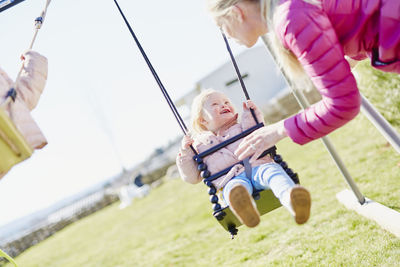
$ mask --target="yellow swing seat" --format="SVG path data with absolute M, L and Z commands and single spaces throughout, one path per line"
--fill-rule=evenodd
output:
M 33 154 L 33 150 L 11 120 L 3 108 L 0 107 L 0 178 L 6 173 L 15 165 L 20 162 L 28 158 Z

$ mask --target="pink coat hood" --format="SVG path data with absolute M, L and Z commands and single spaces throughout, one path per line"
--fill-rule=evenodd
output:
M 321 94 L 322 100 L 304 111 L 285 120 L 284 124 L 287 133 L 292 140 L 299 144 L 305 144 L 329 133 L 343 125 L 352 119 L 359 113 L 361 100 L 356 81 L 344 56 L 345 55 L 357 60 L 369 57 L 373 60 L 372 65 L 381 70 L 400 73 L 400 0 L 321 0 L 321 7 L 307 3 L 301 0 L 282 0 L 274 12 L 279 12 L 280 21 L 274 26 L 278 37 L 286 48 L 294 53 L 302 65 L 305 71 Z
M 32 148 L 37 149 L 44 147 L 47 143 L 46 139 L 29 112 L 35 108 L 38 102 L 45 85 L 47 77 L 48 66 L 47 59 L 38 53 L 33 51 L 28 51 L 23 54 L 25 58 L 24 67 L 20 76 L 16 90 L 17 92 L 17 97 L 15 102 L 11 102 L 6 108 L 7 113 L 17 128 L 21 133 Z M 14 84 L 8 75 L 0 68 L 0 95 L 5 96 L 7 92 Z

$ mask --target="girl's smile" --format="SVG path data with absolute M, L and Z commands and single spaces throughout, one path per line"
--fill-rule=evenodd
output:
M 220 113 L 221 114 L 229 113 L 232 111 L 228 108 L 224 108 Z

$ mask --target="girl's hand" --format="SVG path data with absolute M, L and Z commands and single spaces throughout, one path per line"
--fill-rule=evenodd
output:
M 26 50 L 21 54 L 20 58 L 23 62 L 26 58 L 26 54 L 31 51 L 33 50 L 28 50 L 30 49 Z
M 247 102 L 243 102 L 243 109 L 247 110 L 251 109 L 256 110 L 257 108 L 257 106 L 255 105 L 253 101 L 249 100 L 245 101 Z
M 247 102 L 243 102 L 243 111 L 244 111 L 242 115 L 242 125 L 243 125 L 245 129 L 249 128 L 252 126 L 254 126 L 254 120 L 252 115 L 254 114 L 256 117 L 258 121 L 259 124 L 260 122 L 265 124 L 264 117 L 264 116 L 261 111 L 255 104 L 253 101 L 249 100 L 245 101 Z M 249 123 L 248 119 L 249 121 L 250 119 L 250 125 Z
M 191 145 L 192 145 L 194 141 L 190 136 L 186 135 L 185 135 L 182 140 L 181 145 L 181 149 L 183 150 L 187 150 L 190 146 Z
M 284 128 L 283 121 L 279 122 L 269 126 L 265 126 L 256 130 L 252 133 L 243 139 L 238 148 L 235 152 L 235 155 L 241 160 L 251 156 L 250 163 L 254 162 L 263 152 L 273 146 L 279 141 L 287 136 L 286 132 Z

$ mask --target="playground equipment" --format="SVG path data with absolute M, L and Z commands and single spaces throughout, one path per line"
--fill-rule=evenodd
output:
M 204 182 L 209 188 L 208 193 L 210 196 L 210 201 L 213 205 L 213 215 L 218 221 L 224 229 L 230 232 L 232 238 L 236 235 L 238 231 L 237 227 L 241 225 L 239 221 L 233 214 L 228 206 L 224 207 L 219 204 L 219 200 L 216 189 L 212 183 L 212 181 L 228 173 L 231 168 L 236 164 L 240 164 L 244 166 L 247 171 L 250 166 L 248 163 L 249 158 L 239 162 L 217 173 L 211 174 L 203 160 L 204 158 L 250 134 L 254 131 L 264 126 L 264 123 L 259 123 L 253 110 L 251 110 L 252 116 L 255 122 L 255 126 L 199 154 L 191 145 L 190 147 L 194 154 L 193 160 L 198 164 L 198 169 Z M 118 9 L 122 17 L 142 55 L 161 90 L 184 135 L 188 135 L 188 130 L 183 120 L 157 74 L 140 43 L 124 14 L 116 0 L 114 2 Z M 271 190 L 263 190 L 253 192 L 253 197 L 256 201 L 260 215 L 267 213 L 281 206 L 280 202 L 273 194 Z M 297 184 L 299 183 L 298 175 L 293 170 L 289 168 L 287 163 L 283 160 L 281 156 L 276 153 L 276 148 L 275 146 L 263 152 L 259 159 L 269 154 L 276 163 L 280 164 L 292 180 Z M 225 42 L 237 75 L 242 87 L 246 100 L 250 100 L 250 98 L 237 65 L 226 37 L 222 32 L 223 38 Z
M 14 124 L 12 120 L 6 112 L 7 105 L 11 105 L 15 102 L 17 95 L 17 91 L 14 89 L 18 87 L 18 81 L 25 65 L 22 65 L 17 76 L 16 81 L 12 88 L 7 92 L 6 96 L 1 96 L 0 101 L 0 159 L 1 157 L 0 166 L 0 178 L 6 174 L 13 166 L 30 157 L 33 153 L 33 149 L 27 142 Z M 47 0 L 46 5 L 40 16 L 35 19 L 35 30 L 34 35 L 28 49 L 32 49 L 34 43 L 36 39 L 39 30 L 43 24 L 48 7 L 51 0 Z M 0 3 L 0 12 L 23 1 L 2 0 Z

